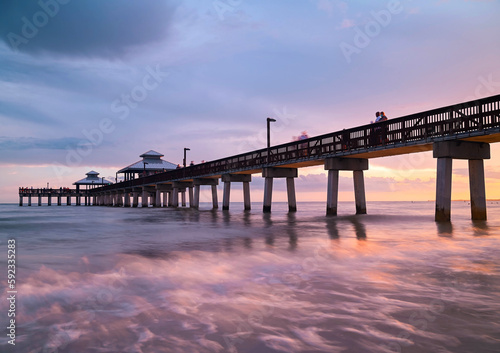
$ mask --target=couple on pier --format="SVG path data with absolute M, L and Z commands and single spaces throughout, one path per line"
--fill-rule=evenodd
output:
M 376 116 L 375 123 L 383 121 L 387 121 L 388 119 L 384 112 L 382 111 L 380 112 L 376 112 Z M 370 122 L 373 123 L 373 122 L 374 121 Z
M 381 127 L 382 126 L 377 126 L 373 128 L 371 128 L 370 135 L 370 145 L 377 145 L 382 144 L 382 143 L 387 141 L 387 126 Z M 380 112 L 376 112 L 376 116 L 375 123 L 386 121 L 389 120 L 383 111 Z M 370 123 L 374 123 L 373 121 Z

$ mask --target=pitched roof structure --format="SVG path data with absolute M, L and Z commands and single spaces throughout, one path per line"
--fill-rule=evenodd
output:
M 151 150 L 140 155 L 143 159 L 128 166 L 119 170 L 117 173 L 135 172 L 150 171 L 155 171 L 176 169 L 177 165 L 167 161 L 160 159 L 164 155 L 153 150 Z
M 74 182 L 73 185 L 100 185 L 104 184 L 104 185 L 108 184 L 112 184 L 113 183 L 109 181 L 98 177 L 99 173 L 94 171 L 89 171 L 91 172 L 86 173 L 87 177 L 78 181 Z

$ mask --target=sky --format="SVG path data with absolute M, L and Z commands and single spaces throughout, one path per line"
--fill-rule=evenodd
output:
M 27 1 L 3 0 L 0 8 L 0 202 L 18 202 L 18 187 L 69 186 L 92 169 L 113 180 L 118 169 L 140 160 L 139 155 L 152 149 L 165 155 L 164 159 L 176 164 L 182 162 L 184 146 L 189 148 L 188 161 L 212 160 L 265 147 L 266 116 L 278 120 L 272 126 L 272 144 L 287 143 L 304 130 L 313 136 L 370 123 L 376 111 L 382 110 L 391 118 L 493 95 L 500 93 L 499 1 L 434 0 L 424 1 L 341 1 L 333 0 L 257 1 L 241 0 L 187 1 L 53 0 Z M 368 201 L 392 200 L 425 201 L 435 199 L 436 161 L 429 152 L 373 159 L 365 176 Z M 298 201 L 326 201 L 326 174 L 322 167 L 300 168 L 296 188 Z M 500 199 L 500 146 L 492 144 L 492 159 L 485 161 L 487 198 Z M 467 161 L 454 161 L 453 199 L 469 199 Z M 339 201 L 353 200 L 352 174 L 341 172 Z M 252 201 L 262 201 L 263 182 L 259 175 L 253 175 Z M 284 180 L 276 180 L 273 201 L 286 201 Z M 241 201 L 243 195 L 237 190 L 231 194 L 232 201 Z

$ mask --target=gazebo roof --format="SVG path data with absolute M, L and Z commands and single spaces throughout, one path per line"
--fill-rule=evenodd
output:
M 96 185 L 111 184 L 113 183 L 105 179 L 97 177 L 100 174 L 94 171 L 89 171 L 91 172 L 86 173 L 87 177 L 83 179 L 77 181 L 72 184 L 75 185 Z
M 140 155 L 140 157 L 145 158 L 160 158 L 164 156 L 164 155 L 160 153 L 153 150 L 148 151 Z
M 150 171 L 158 171 L 176 169 L 177 165 L 167 161 L 160 159 L 164 155 L 153 150 L 151 150 L 140 155 L 143 159 L 132 164 L 124 168 L 120 169 L 117 173 L 135 172 Z

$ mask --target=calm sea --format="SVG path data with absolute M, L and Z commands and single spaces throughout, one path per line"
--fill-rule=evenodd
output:
M 325 203 L 299 203 L 297 214 L 288 214 L 284 203 L 274 203 L 272 214 L 263 215 L 260 203 L 250 212 L 244 212 L 242 204 L 232 203 L 230 212 L 212 211 L 205 204 L 200 211 L 185 209 L 132 209 L 82 206 L 20 207 L 16 205 L 0 205 L 0 284 L 3 296 L 0 305 L 0 352 L 232 352 L 500 352 L 500 202 L 488 202 L 488 222 L 471 222 L 468 202 L 452 202 L 452 223 L 440 225 L 433 221 L 434 204 L 430 202 L 368 202 L 368 215 L 354 216 L 353 203 L 339 203 L 339 217 L 325 217 Z M 16 346 L 8 344 L 7 239 L 16 239 L 17 270 L 16 319 Z

